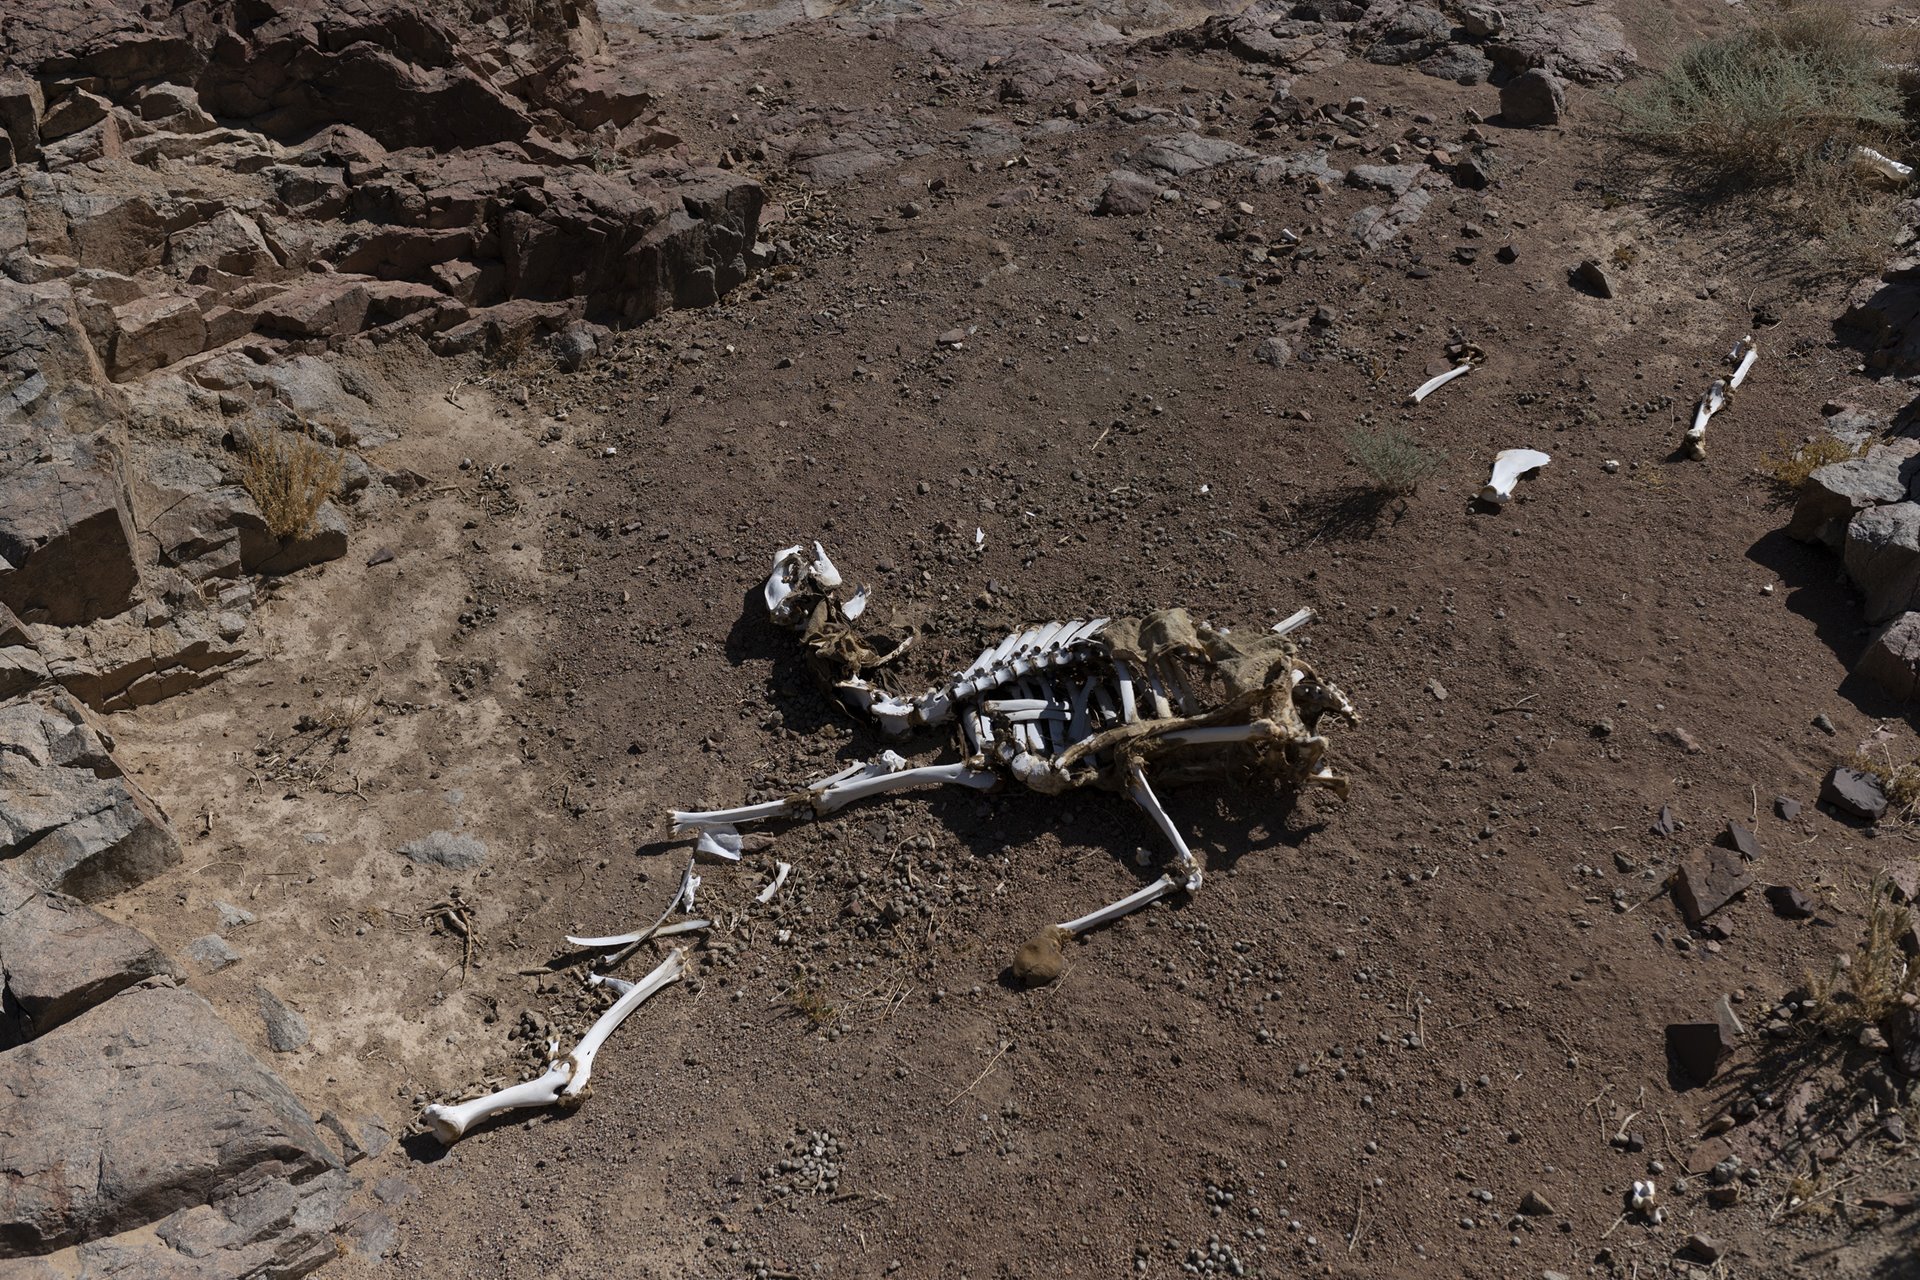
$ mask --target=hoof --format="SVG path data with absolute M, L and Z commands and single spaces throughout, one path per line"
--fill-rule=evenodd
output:
M 1011 966 L 1014 976 L 1026 986 L 1046 985 L 1058 979 L 1065 968 L 1061 944 L 1072 936 L 1057 926 L 1049 926 L 1024 942 L 1016 952 Z

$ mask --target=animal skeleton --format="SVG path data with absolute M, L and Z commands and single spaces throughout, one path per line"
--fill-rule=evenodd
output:
M 1021 948 L 1013 967 L 1022 979 L 1048 981 L 1059 972 L 1061 942 L 1180 890 L 1200 889 L 1201 866 L 1157 798 L 1148 774 L 1163 783 L 1237 775 L 1292 786 L 1324 785 L 1344 799 L 1349 784 L 1325 762 L 1328 742 L 1317 730 L 1326 715 L 1358 723 L 1349 699 L 1299 658 L 1287 635 L 1314 617 L 1303 609 L 1267 633 L 1248 640 L 1191 620 L 1184 610 L 1163 610 L 1140 618 L 1055 621 L 1012 633 L 943 681 L 910 697 L 888 690 L 882 673 L 907 647 L 906 641 L 882 650 L 852 628 L 871 598 L 866 588 L 847 595 L 842 576 L 818 543 L 778 551 L 763 595 L 774 622 L 803 629 L 817 669 L 846 707 L 892 736 L 943 725 L 957 725 L 964 758 L 955 763 L 910 768 L 894 751 L 806 785 L 785 798 L 729 809 L 672 813 L 675 830 L 728 839 L 738 825 L 773 819 L 824 816 L 863 798 L 933 783 L 992 790 L 1008 779 L 1048 796 L 1089 785 L 1124 791 L 1155 823 L 1173 850 L 1173 870 L 1145 888 L 1086 916 L 1045 929 Z
M 1727 364 L 1734 366 L 1734 372 L 1726 378 L 1717 378 L 1710 384 L 1696 408 L 1692 423 L 1684 438 L 1684 447 L 1689 456 L 1696 460 L 1704 459 L 1706 453 L 1705 436 L 1710 419 L 1728 403 L 1744 381 L 1759 356 L 1757 349 L 1750 334 L 1734 346 L 1725 359 Z

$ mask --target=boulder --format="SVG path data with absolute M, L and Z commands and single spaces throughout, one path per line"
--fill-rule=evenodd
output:
M 108 998 L 148 978 L 174 975 L 173 967 L 150 939 L 132 927 L 112 921 L 74 898 L 39 888 L 0 864 L 0 1047 L 24 1042 L 46 1034 Z
M 1880 622 L 1920 605 L 1920 505 L 1910 500 L 1864 509 L 1848 523 L 1842 554 L 1846 570 L 1863 597 L 1864 615 L 1869 622 Z
M 47 666 L 31 636 L 18 619 L 4 604 L 0 604 L 0 701 L 39 686 L 48 678 Z
M 1875 682 L 1893 697 L 1903 701 L 1920 700 L 1920 612 L 1905 612 L 1878 630 L 1855 665 L 1854 674 Z
M 321 277 L 263 301 L 254 307 L 255 326 L 260 332 L 276 336 L 307 337 L 345 336 L 357 332 L 363 327 L 371 302 L 370 294 L 362 282 L 351 278 Z
M 1482 39 L 1498 36 L 1505 28 L 1506 24 L 1504 16 L 1499 10 L 1491 5 L 1480 3 L 1468 3 L 1461 8 L 1461 25 L 1469 36 Z
M 174 233 L 167 239 L 166 264 L 173 273 L 190 280 L 198 273 L 216 271 L 235 276 L 249 276 L 278 269 L 279 263 L 266 241 L 259 225 L 254 219 L 232 209 L 225 209 L 209 220 Z
M 1863 771 L 1844 766 L 1834 768 L 1822 783 L 1820 800 L 1847 815 L 1867 821 L 1877 821 L 1884 815 L 1888 805 L 1888 799 L 1878 779 Z
M 1358 188 L 1388 192 L 1395 196 L 1402 196 L 1422 181 L 1427 166 L 1412 164 L 1393 165 L 1357 165 L 1348 170 L 1346 176 L 1347 185 Z
M 1811 472 L 1803 486 L 1786 533 L 1801 541 L 1822 543 L 1838 553 L 1844 547 L 1848 525 L 1860 511 L 1906 499 L 1920 470 L 1920 459 L 1892 448 L 1875 446 L 1863 456 L 1826 465 Z
M 322 502 L 304 533 L 283 540 L 273 537 L 262 519 L 257 527 L 241 524 L 242 563 L 246 570 L 272 576 L 285 575 L 309 566 L 345 556 L 348 547 L 350 526 L 345 517 L 331 502 Z
M 1562 81 L 1550 71 L 1535 68 L 1520 73 L 1501 87 L 1500 96 L 1502 122 L 1513 127 L 1538 127 L 1558 124 L 1564 116 L 1566 107 L 1565 87 Z
M 0 860 L 35 884 L 93 902 L 148 880 L 181 859 L 180 849 L 162 814 L 134 781 L 124 776 L 111 756 L 108 742 L 97 732 L 78 703 L 63 690 L 0 706 Z
M 44 452 L 30 446 L 0 453 L 0 602 L 29 620 L 69 626 L 118 613 L 131 605 L 139 581 L 133 533 L 118 456 L 103 437 L 61 441 L 58 448 Z
M 0 129 L 8 135 L 16 159 L 21 162 L 31 162 L 39 158 L 40 121 L 44 111 L 43 91 L 36 80 L 9 72 L 0 76 Z
M 104 120 L 110 113 L 112 105 L 108 100 L 86 90 L 75 88 L 47 109 L 40 123 L 40 142 L 47 144 L 80 133 Z
M 248 1052 L 204 1000 L 188 991 L 167 987 L 132 989 L 24 1046 L 0 1055 L 0 1151 L 4 1151 L 8 1177 L 0 1181 L 0 1259 L 33 1257 L 171 1219 L 175 1215 L 246 1194 L 266 1180 L 295 1185 L 336 1172 L 341 1164 L 292 1093 Z M 175 1219 L 168 1224 L 177 1236 L 186 1223 Z
M 1138 173 L 1128 170 L 1119 170 L 1111 173 L 1094 210 L 1096 214 L 1107 216 L 1140 216 L 1150 212 L 1158 193 L 1158 185 Z

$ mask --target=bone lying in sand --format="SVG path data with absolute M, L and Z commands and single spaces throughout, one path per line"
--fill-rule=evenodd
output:
M 1735 345 L 1726 358 L 1726 362 L 1734 367 L 1731 376 L 1716 379 L 1708 388 L 1696 408 L 1691 425 L 1685 436 L 1684 447 L 1689 457 L 1698 460 L 1706 456 L 1705 437 L 1710 419 L 1728 404 L 1740 387 L 1757 360 L 1758 352 L 1752 338 L 1748 336 Z

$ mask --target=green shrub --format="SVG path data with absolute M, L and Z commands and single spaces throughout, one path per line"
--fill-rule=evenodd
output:
M 1394 427 L 1355 427 L 1346 434 L 1344 441 L 1349 456 L 1370 478 L 1372 488 L 1381 493 L 1399 496 L 1409 495 L 1416 491 L 1421 481 L 1438 469 L 1445 457 L 1444 453 L 1425 449 L 1413 437 Z

